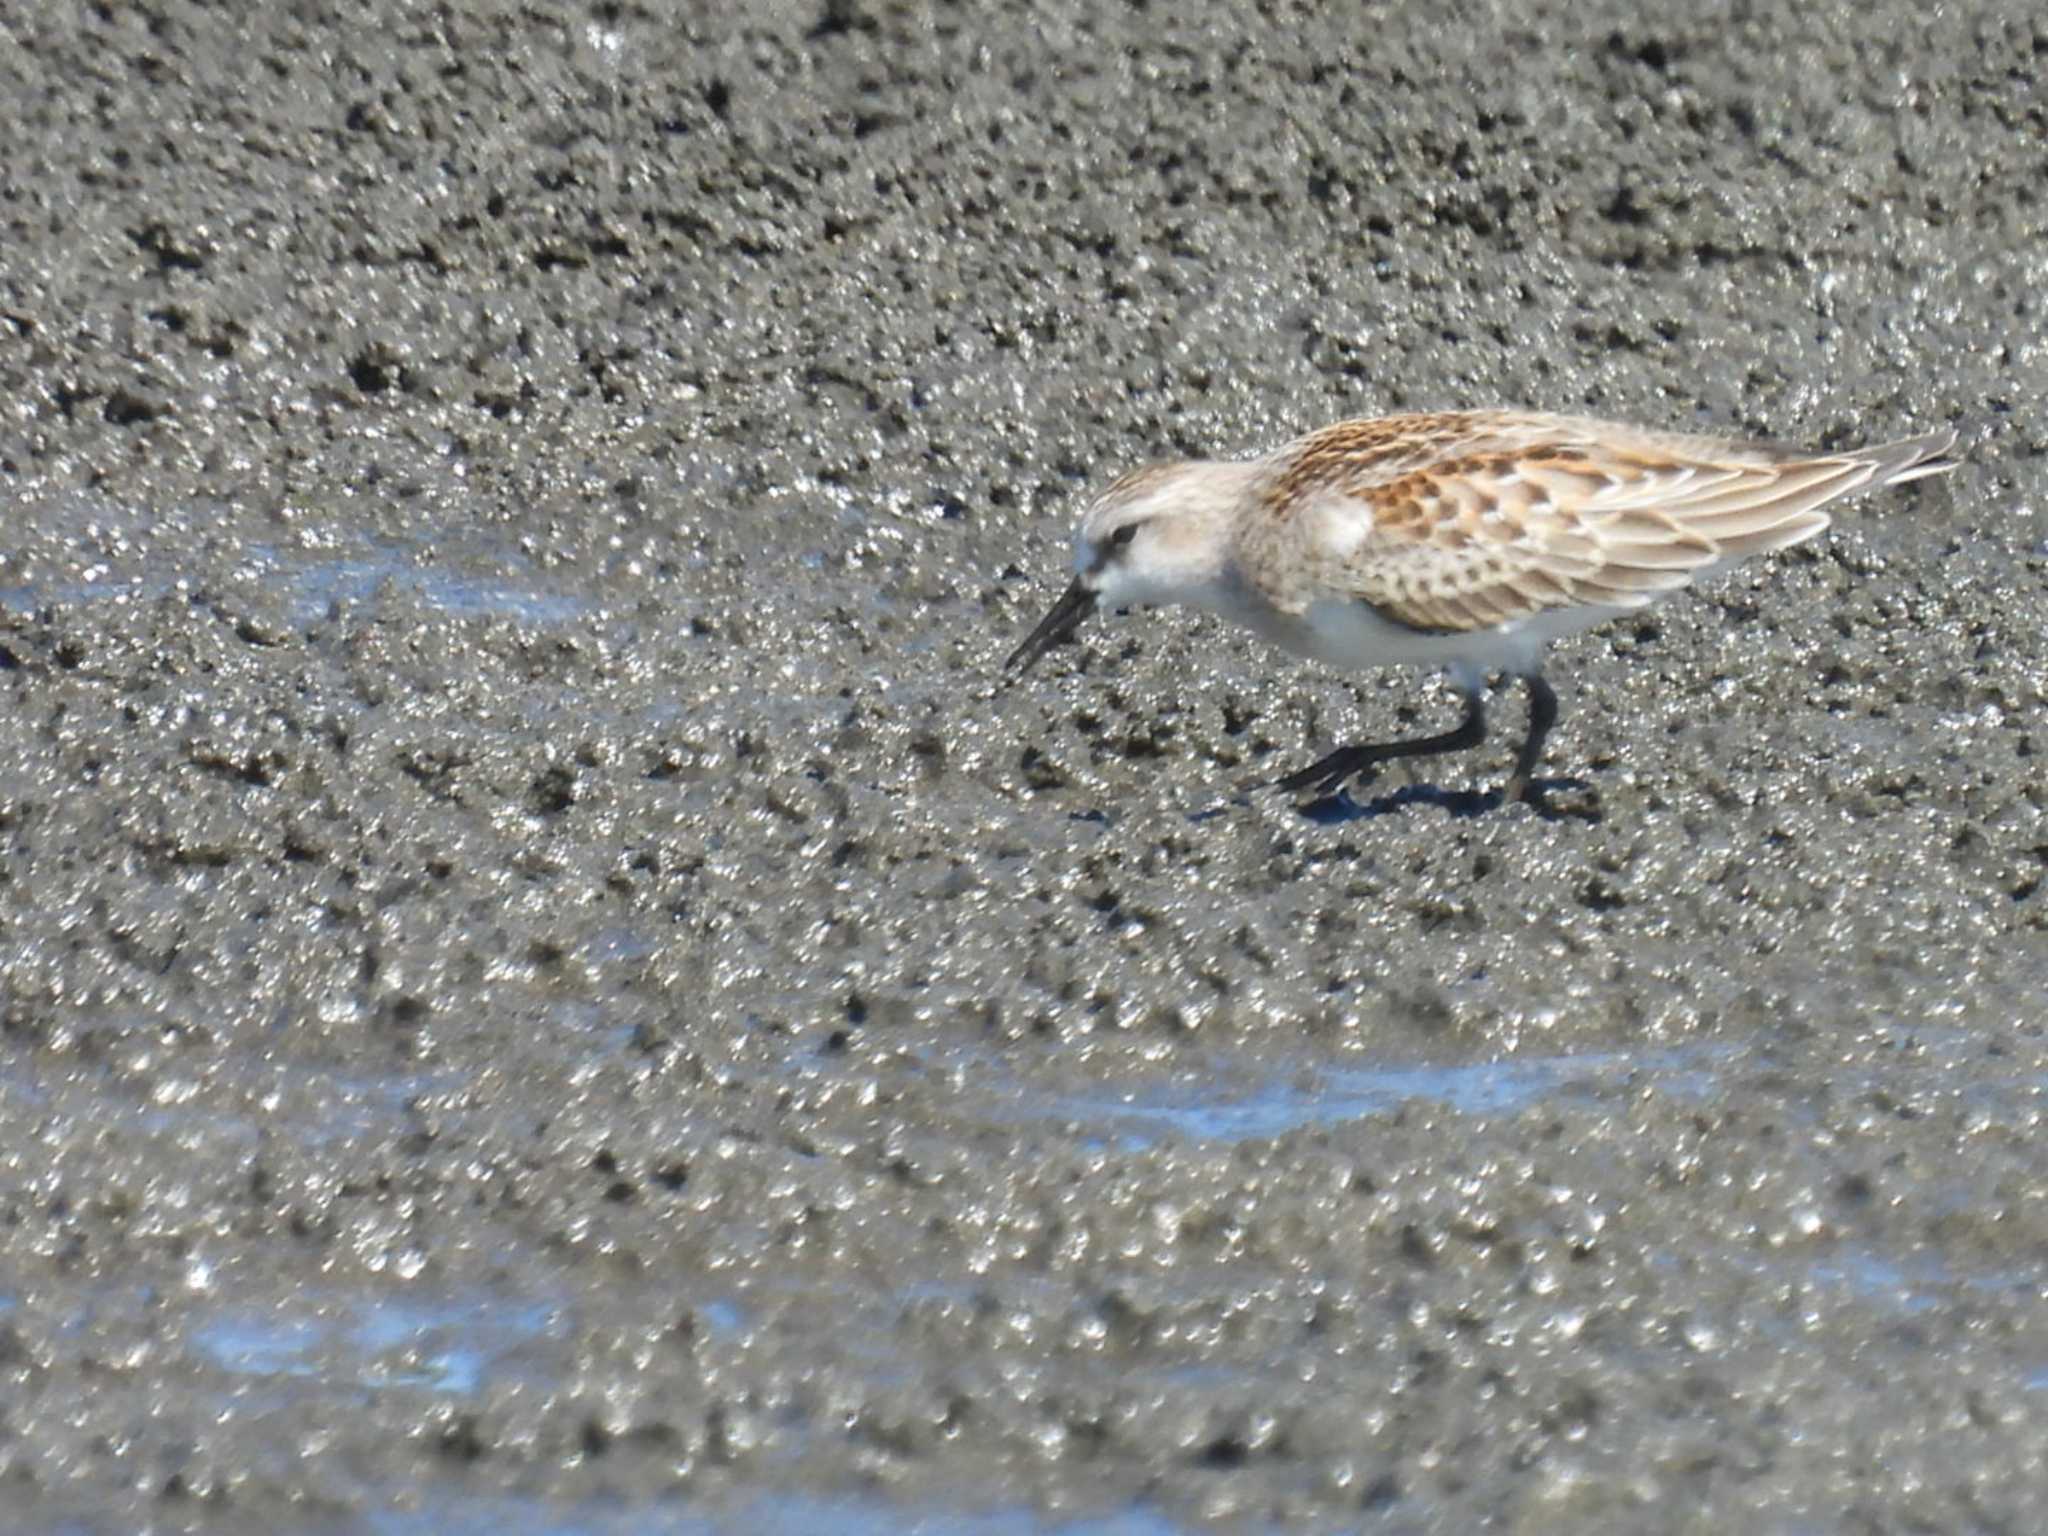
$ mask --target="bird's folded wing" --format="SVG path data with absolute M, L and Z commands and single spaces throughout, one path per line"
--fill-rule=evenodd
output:
M 1566 606 L 1637 607 L 1686 584 L 1710 565 L 1798 542 L 1828 526 L 1821 505 L 1868 483 L 1881 465 L 1865 457 L 1790 458 L 1750 445 L 1670 438 L 1634 444 L 1569 444 L 1453 459 L 1410 470 L 1376 484 L 1355 484 L 1323 490 L 1296 529 L 1325 586 L 1350 591 L 1393 621 L 1421 629 L 1469 632 Z

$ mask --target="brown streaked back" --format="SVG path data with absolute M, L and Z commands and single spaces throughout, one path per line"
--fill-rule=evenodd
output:
M 1813 455 L 1771 444 L 1655 432 L 1587 419 L 1479 411 L 1339 423 L 1291 443 L 1269 459 L 1258 511 L 1240 528 L 1237 567 L 1277 608 L 1296 613 L 1332 590 L 1351 593 L 1396 622 L 1417 628 L 1462 631 L 1498 626 L 1564 606 L 1635 608 L 1687 583 L 1709 567 L 1812 537 L 1829 524 L 1821 506 L 1864 488 L 1946 470 L 1953 430 L 1842 454 Z

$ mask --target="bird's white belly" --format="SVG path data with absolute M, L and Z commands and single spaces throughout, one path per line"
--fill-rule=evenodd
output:
M 1609 607 L 1577 607 L 1545 611 L 1508 624 L 1473 631 L 1446 633 L 1416 630 L 1387 620 L 1365 601 L 1344 598 L 1317 600 L 1301 615 L 1290 615 L 1256 600 L 1218 605 L 1221 614 L 1242 623 L 1281 648 L 1340 669 L 1411 665 L 1485 671 L 1531 671 L 1538 665 L 1544 648 L 1553 640 L 1597 626 L 1629 610 Z

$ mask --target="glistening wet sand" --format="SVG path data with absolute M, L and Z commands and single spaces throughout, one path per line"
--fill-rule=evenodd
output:
M 0 1483 L 23 1528 L 369 1531 L 1022 1531 L 2028 1529 L 2042 1500 L 2048 1378 L 2048 894 L 2043 82 L 2048 36 L 2007 8 L 1766 6 L 1666 25 L 1628 6 L 1251 14 L 1235 7 L 932 8 L 832 1 L 717 19 L 638 10 L 19 8 L 0 23 Z M 1336 744 L 1450 718 L 1450 698 L 1416 676 L 1333 677 L 1183 615 L 1102 627 L 1007 691 L 996 668 L 1063 581 L 1066 531 L 1092 485 L 1158 454 L 1249 452 L 1348 413 L 1498 402 L 1840 445 L 1960 421 L 1967 463 L 1946 480 L 1851 503 L 1829 537 L 1558 651 L 1552 764 L 1589 816 L 1484 809 L 1512 745 L 1382 779 L 1336 818 L 1236 790 Z

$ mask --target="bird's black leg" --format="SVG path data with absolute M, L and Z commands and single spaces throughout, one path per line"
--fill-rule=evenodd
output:
M 1290 792 L 1312 789 L 1323 795 L 1334 794 L 1350 777 L 1373 765 L 1399 758 L 1440 754 L 1477 747 L 1484 739 L 1486 730 L 1482 692 L 1475 690 L 1468 693 L 1466 715 L 1457 727 L 1436 735 L 1414 739 L 1341 748 L 1330 753 L 1307 768 L 1277 780 L 1273 787 Z
M 1518 754 L 1516 765 L 1506 791 L 1506 800 L 1529 800 L 1533 803 L 1539 797 L 1533 792 L 1532 777 L 1541 759 L 1547 737 L 1558 719 L 1559 707 L 1556 693 L 1541 676 L 1531 673 L 1524 678 L 1529 697 L 1529 721 L 1527 734 Z

